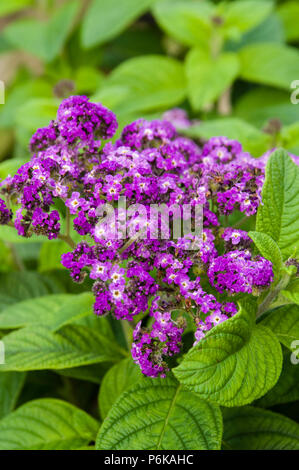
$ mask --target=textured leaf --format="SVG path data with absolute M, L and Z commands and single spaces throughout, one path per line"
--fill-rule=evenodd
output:
M 47 326 L 52 330 L 56 330 L 68 323 L 73 321 L 78 318 L 91 314 L 94 298 L 91 293 L 83 293 L 78 295 L 64 294 L 46 296 L 32 299 L 28 299 L 14 304 L 4 309 L 0 315 L 0 329 L 13 329 L 36 324 Z
M 114 362 L 122 358 L 122 350 L 108 338 L 102 335 L 97 331 L 81 325 L 69 325 L 62 328 L 59 332 L 53 333 L 46 327 L 39 325 L 24 328 L 14 332 L 4 337 L 6 364 L 0 367 L 5 371 L 17 371 L 51 369 L 62 369 L 103 362 Z
M 212 33 L 212 24 L 211 19 L 214 13 L 214 6 L 209 2 L 195 2 L 192 0 L 166 0 L 156 2 L 153 8 L 154 16 L 158 23 L 168 34 L 184 44 L 189 45 L 207 45 Z
M 127 449 L 142 450 L 156 449 L 169 450 L 187 450 L 218 449 L 220 445 L 222 432 L 222 420 L 220 411 L 218 407 L 202 400 L 191 392 L 183 390 L 175 380 L 169 378 L 165 379 L 147 379 L 142 380 L 121 395 L 119 399 L 111 409 L 98 434 L 96 446 L 97 450 L 123 450 Z
M 269 148 L 269 136 L 265 135 L 255 127 L 240 119 L 234 118 L 223 118 L 219 119 L 211 120 L 204 122 L 202 122 L 198 125 L 192 126 L 184 131 L 185 134 L 191 137 L 196 137 L 208 139 L 214 136 L 225 136 L 229 138 L 238 140 L 242 143 L 244 150 L 249 152 L 256 156 L 259 156 Z
M 275 274 L 279 274 L 280 271 L 283 265 L 283 261 L 281 253 L 279 248 L 275 241 L 268 235 L 264 233 L 258 232 L 249 232 L 248 234 L 255 244 L 262 256 L 272 262 L 273 268 Z
M 4 38 L 17 48 L 27 51 L 48 62 L 54 59 L 60 51 L 68 35 L 75 16 L 78 10 L 78 1 L 73 1 L 66 4 L 56 11 L 52 17 L 46 22 L 31 19 L 19 20 L 9 24 L 3 32 Z
M 226 409 L 223 410 L 224 427 L 224 437 L 223 435 L 224 448 L 239 450 L 299 450 L 299 425 L 290 419 L 276 413 L 257 408 L 247 406 L 242 408 Z
M 239 69 L 239 62 L 236 54 L 228 52 L 224 53 L 213 59 L 207 50 L 197 48 L 190 51 L 187 56 L 186 61 L 186 73 L 188 84 L 188 94 L 192 105 L 195 110 L 199 110 L 206 105 L 215 101 L 232 83 L 237 76 Z
M 1 369 L 2 366 L 0 364 L 0 420 L 6 415 L 10 413 L 14 409 L 25 380 L 26 374 L 19 372 L 2 372 Z
M 275 43 L 263 43 L 244 47 L 239 53 L 241 68 L 240 73 L 242 78 L 249 81 L 270 85 L 289 90 L 291 81 L 299 76 L 299 52 L 294 48 Z
M 128 60 L 113 70 L 108 79 L 104 88 L 93 98 L 109 107 L 111 103 L 107 101 L 107 96 L 112 95 L 114 102 L 111 104 L 120 112 L 148 111 L 161 108 L 168 107 L 178 104 L 185 98 L 186 92 L 186 86 L 183 65 L 178 61 L 174 59 L 157 55 L 149 55 L 133 58 Z
M 180 365 L 173 370 L 174 374 L 181 383 L 200 395 L 201 397 L 225 406 L 237 406 L 249 403 L 263 395 L 274 386 L 280 375 L 282 364 L 282 355 L 281 348 L 274 334 L 268 329 L 259 325 L 255 325 L 255 308 L 249 304 L 244 307 L 232 318 L 212 329 L 200 342 L 187 353 Z
M 262 203 L 258 208 L 256 229 L 260 232 L 266 233 L 276 241 L 284 257 L 294 254 L 295 249 L 299 247 L 299 220 L 298 216 L 299 196 L 299 168 L 291 159 L 285 150 L 280 149 L 272 153 L 267 165 L 266 170 L 266 177 L 262 192 Z
M 76 449 L 89 444 L 95 438 L 98 427 L 98 423 L 91 417 L 83 411 L 68 403 L 60 400 L 52 399 L 40 399 L 25 404 L 0 421 L 0 450 L 63 450 Z
M 288 348 L 292 350 L 291 345 L 293 341 L 299 340 L 299 306 L 294 304 L 289 304 L 277 308 L 272 311 L 267 317 L 262 320 L 261 324 L 271 329 L 275 333 L 278 338 L 280 342 Z
M 282 371 L 278 381 L 274 387 L 263 397 L 256 402 L 256 405 L 260 407 L 271 407 L 275 405 L 280 404 L 287 403 L 299 400 L 299 369 L 298 364 L 293 364 L 291 361 L 291 354 L 289 350 L 285 348 L 284 353 L 284 359 Z
M 114 37 L 120 33 L 137 18 L 148 10 L 155 0 L 122 0 L 120 3 L 119 0 L 93 0 L 84 18 L 82 26 L 82 45 L 85 47 L 90 47 L 104 42 Z
M 102 419 L 104 419 L 114 403 L 121 394 L 137 382 L 142 376 L 139 368 L 134 364 L 133 359 L 129 358 L 123 360 L 108 370 L 102 382 L 99 394 L 99 406 Z

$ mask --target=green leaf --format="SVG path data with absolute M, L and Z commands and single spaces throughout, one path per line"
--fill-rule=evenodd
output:
M 238 140 L 242 143 L 244 150 L 250 152 L 255 156 L 259 156 L 265 152 L 266 152 L 269 147 L 269 136 L 268 136 L 260 131 L 255 127 L 240 119 L 234 118 L 222 118 L 203 122 L 198 125 L 192 126 L 184 131 L 185 134 L 191 137 L 209 139 L 214 136 L 225 136 L 229 138 Z
M 40 250 L 39 257 L 39 272 L 54 270 L 55 269 L 64 269 L 61 263 L 61 255 L 69 251 L 69 246 L 64 241 L 60 240 L 52 240 L 43 243 Z
M 25 272 L 13 272 L 4 274 L 0 274 L 0 312 L 8 306 L 26 299 L 34 298 L 62 292 L 61 286 L 46 276 L 37 273 L 23 271 Z
M 272 2 L 260 0 L 244 0 L 240 1 L 236 1 L 229 3 L 220 4 L 218 8 L 220 15 L 223 17 L 224 21 L 222 28 L 224 31 L 226 37 L 233 37 L 237 34 L 242 34 L 257 26 L 268 17 L 273 8 Z
M 29 299 L 13 304 L 2 311 L 0 315 L 0 329 L 12 329 L 24 327 L 31 325 L 41 325 L 49 327 L 53 331 L 57 330 L 68 323 L 85 316 L 91 314 L 94 301 L 93 293 L 83 293 L 78 295 L 64 294 L 52 295 Z
M 118 400 L 111 409 L 99 432 L 96 443 L 97 450 L 123 450 L 127 449 L 144 450 L 190 450 L 219 449 L 222 435 L 222 421 L 220 409 L 216 406 L 202 400 L 191 392 L 183 390 L 175 380 L 169 378 L 163 379 L 153 379 L 145 378 L 120 396 Z
M 293 342 L 299 340 L 299 306 L 294 304 L 289 304 L 277 308 L 272 311 L 267 317 L 262 320 L 261 324 L 272 330 L 276 335 L 280 342 L 285 346 L 291 350 L 294 350 L 291 346 Z
M 223 410 L 224 427 L 224 435 L 223 440 L 225 448 L 236 450 L 299 450 L 299 425 L 290 419 L 282 415 L 261 409 L 247 406 L 242 408 L 226 409 Z
M 52 369 L 62 369 L 103 362 L 116 362 L 122 358 L 123 352 L 111 339 L 90 328 L 80 325 L 68 325 L 64 327 L 57 332 L 52 332 L 49 328 L 39 325 L 24 328 L 9 334 L 3 338 L 5 349 L 5 364 L 0 367 L 5 371 L 18 371 Z
M 99 91 L 93 99 L 101 102 L 107 106 L 112 106 L 107 100 L 112 94 L 114 102 L 112 107 L 120 112 L 125 112 L 148 111 L 156 109 L 170 107 L 182 102 L 186 95 L 186 86 L 183 65 L 178 61 L 174 59 L 157 55 L 149 55 L 129 59 L 113 70 L 106 82 L 106 84 L 103 89 Z
M 283 22 L 287 40 L 290 41 L 296 41 L 299 37 L 298 23 L 299 11 L 299 5 L 297 0 L 290 0 L 292 1 L 287 1 L 282 4 L 278 6 L 277 11 Z
M 73 1 L 67 3 L 57 10 L 48 21 L 42 21 L 30 19 L 22 19 L 9 24 L 3 31 L 3 35 L 6 40 L 19 49 L 24 50 L 35 55 L 46 62 L 52 61 L 60 52 L 72 26 L 76 14 L 78 10 L 78 1 Z
M 156 20 L 161 27 L 171 36 L 179 41 L 189 46 L 198 45 L 203 45 L 207 46 L 212 34 L 212 19 L 215 10 L 213 4 L 207 1 L 201 2 L 195 2 L 192 0 L 164 0 L 156 2 L 153 8 L 153 12 Z
M 1 2 L 0 7 L 0 16 L 3 16 L 8 15 L 23 9 L 24 8 L 30 6 L 34 3 L 33 0 L 11 0 L 8 2 Z
M 262 191 L 262 203 L 258 209 L 256 227 L 257 231 L 265 233 L 272 237 L 277 243 L 282 253 L 285 258 L 294 254 L 295 249 L 299 247 L 299 221 L 298 217 L 299 195 L 299 168 L 291 159 L 285 150 L 279 149 L 272 154 L 267 164 L 265 182 Z
M 297 49 L 274 43 L 263 43 L 244 47 L 239 53 L 241 67 L 240 72 L 241 78 L 250 81 L 277 87 L 288 90 L 290 89 L 290 84 L 294 77 L 299 77 L 299 53 Z
M 272 262 L 274 272 L 277 276 L 279 274 L 283 265 L 283 261 L 281 253 L 279 248 L 275 241 L 268 235 L 264 233 L 251 231 L 248 234 L 255 244 L 259 251 L 262 256 Z
M 295 279 L 289 283 L 286 289 L 281 292 L 285 298 L 286 298 L 293 303 L 299 305 L 299 278 Z
M 0 367 L 0 420 L 6 415 L 10 413 L 14 408 L 16 404 L 24 383 L 26 375 L 25 373 L 15 372 L 1 372 L 1 365 Z
M 190 51 L 186 58 L 186 73 L 188 84 L 188 93 L 192 106 L 196 111 L 207 105 L 214 102 L 233 82 L 237 76 L 239 69 L 239 63 L 237 55 L 229 52 L 223 53 L 214 59 L 206 49 L 195 48 Z
M 82 26 L 82 34 L 81 38 L 83 47 L 88 48 L 109 40 L 119 34 L 137 18 L 148 10 L 155 0 L 123 0 L 120 2 L 117 0 L 93 0 L 84 18 Z
M 56 118 L 57 111 L 58 105 L 57 101 L 53 98 L 35 98 L 28 101 L 19 107 L 19 112 L 16 119 L 16 125 L 21 127 L 33 133 L 37 128 L 48 125 L 50 121 Z
M 133 359 L 129 358 L 123 360 L 109 369 L 107 373 L 106 373 L 102 382 L 99 394 L 99 406 L 102 419 L 106 417 L 110 409 L 119 396 L 138 381 L 142 376 L 139 368 L 134 364 Z
M 87 445 L 94 440 L 98 427 L 97 421 L 83 411 L 68 403 L 57 399 L 39 399 L 25 404 L 10 414 L 0 421 L 0 450 L 73 450 Z
M 263 397 L 256 402 L 256 405 L 260 407 L 271 407 L 275 405 L 280 404 L 287 403 L 299 400 L 299 390 L 298 386 L 299 380 L 299 369 L 298 364 L 293 364 L 291 361 L 291 355 L 290 350 L 284 349 L 284 359 L 282 371 L 278 381 L 274 387 Z
M 270 330 L 260 325 L 255 325 L 255 306 L 247 303 L 234 317 L 212 329 L 200 342 L 187 353 L 180 365 L 172 371 L 180 382 L 191 390 L 197 393 L 203 398 L 224 406 L 238 406 L 247 404 L 260 397 L 275 385 L 280 375 L 282 364 L 282 354 L 280 345 L 275 336 Z

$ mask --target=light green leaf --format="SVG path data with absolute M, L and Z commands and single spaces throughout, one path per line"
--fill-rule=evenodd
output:
M 8 2 L 1 2 L 0 7 L 0 16 L 4 16 L 16 12 L 33 4 L 33 0 L 11 0 Z
M 148 10 L 155 0 L 122 0 L 121 2 L 118 0 L 93 0 L 84 18 L 82 26 L 82 45 L 87 48 L 102 43 L 111 39 L 119 34 L 137 18 Z
M 292 1 L 287 1 L 277 7 L 277 11 L 283 22 L 287 40 L 292 41 L 299 39 L 298 19 L 299 15 L 299 5 L 297 0 L 290 0 Z
M 52 399 L 39 399 L 25 404 L 10 414 L 0 421 L 0 450 L 73 450 L 87 445 L 94 440 L 98 427 L 97 421 L 83 411 L 68 403 L 60 400 Z
M 187 353 L 180 365 L 172 371 L 180 382 L 191 390 L 197 393 L 203 398 L 224 406 L 238 406 L 247 404 L 260 397 L 275 385 L 281 372 L 282 362 L 282 354 L 280 345 L 275 336 L 270 330 L 260 325 L 255 325 L 255 307 L 247 303 L 235 316 L 212 329 L 200 342 Z
M 223 53 L 215 58 L 205 49 L 194 48 L 188 54 L 186 60 L 186 73 L 188 84 L 188 92 L 189 98 L 194 109 L 198 110 L 207 105 L 214 102 L 232 83 L 237 76 L 239 69 L 239 63 L 237 55 L 229 52 Z
M 299 167 L 291 160 L 286 151 L 281 149 L 273 152 L 267 164 L 266 171 L 266 177 L 262 192 L 262 204 L 258 207 L 256 230 L 267 234 L 275 240 L 280 248 L 282 253 L 285 258 L 293 254 L 295 249 L 299 247 L 299 220 L 298 216 L 299 196 Z
M 0 420 L 6 415 L 10 413 L 15 407 L 20 393 L 24 384 L 26 374 L 18 372 L 1 372 L 1 364 L 0 367 Z
M 54 270 L 55 269 L 64 269 L 61 263 L 61 255 L 69 251 L 69 246 L 64 241 L 60 240 L 52 240 L 43 243 L 40 250 L 39 257 L 39 272 Z
M 3 30 L 3 35 L 6 40 L 19 49 L 24 50 L 35 55 L 46 62 L 52 61 L 59 53 L 70 31 L 76 14 L 78 10 L 78 1 L 73 1 L 67 3 L 57 10 L 48 21 L 42 21 L 30 19 L 22 19 L 11 23 Z
M 226 409 L 223 410 L 224 427 L 224 434 L 223 438 L 224 448 L 236 450 L 299 450 L 299 425 L 290 419 L 282 415 L 261 409 L 247 406 L 242 408 Z
M 184 44 L 191 46 L 194 45 L 203 45 L 207 46 L 210 39 L 211 39 L 212 27 L 212 19 L 215 9 L 211 2 L 206 1 L 202 2 L 195 2 L 192 0 L 164 0 L 156 2 L 153 8 L 153 12 L 156 20 L 161 27 L 171 36 Z
M 293 364 L 291 361 L 291 355 L 290 350 L 284 349 L 284 359 L 282 371 L 278 381 L 274 387 L 263 397 L 256 402 L 256 405 L 260 407 L 271 407 L 275 405 L 280 404 L 287 403 L 299 400 L 299 369 L 298 364 Z
M 33 132 L 38 128 L 48 125 L 50 121 L 56 118 L 58 103 L 54 98 L 50 99 L 46 98 L 35 98 L 28 101 L 19 107 L 19 111 L 16 120 L 16 125 Z
M 299 53 L 297 49 L 275 43 L 263 43 L 244 47 L 239 53 L 241 68 L 240 73 L 242 78 L 246 80 L 272 86 L 276 86 L 283 89 L 289 90 L 291 81 L 299 76 Z
M 2 311 L 0 315 L 0 329 L 14 329 L 36 324 L 47 326 L 53 331 L 57 330 L 64 325 L 84 316 L 91 314 L 94 301 L 93 293 L 83 293 L 78 295 L 64 294 L 52 295 L 29 299 L 13 304 Z
M 255 244 L 259 251 L 262 256 L 272 262 L 274 272 L 277 276 L 279 274 L 283 265 L 283 261 L 281 253 L 279 248 L 275 241 L 268 235 L 264 233 L 251 231 L 248 234 Z
M 142 450 L 188 450 L 219 449 L 222 435 L 222 420 L 220 410 L 217 406 L 202 400 L 191 392 L 183 390 L 179 384 L 173 379 L 153 379 L 145 378 L 120 396 L 118 400 L 111 409 L 100 430 L 97 439 L 96 446 L 97 450 L 123 450 L 127 449 Z
M 288 304 L 275 309 L 267 315 L 267 317 L 262 320 L 261 324 L 272 330 L 276 335 L 280 342 L 285 346 L 291 350 L 294 350 L 291 346 L 293 342 L 299 340 L 299 306 L 294 304 Z
M 24 328 L 9 334 L 3 338 L 5 349 L 5 357 L 6 363 L 0 367 L 5 371 L 18 371 L 52 369 L 62 369 L 103 362 L 116 362 L 122 358 L 125 353 L 109 338 L 90 328 L 80 325 L 67 325 L 57 332 L 52 332 L 49 328 L 39 325 Z
M 119 112 L 125 112 L 148 111 L 161 108 L 167 108 L 182 102 L 186 94 L 186 86 L 183 65 L 178 61 L 174 59 L 157 55 L 148 55 L 129 59 L 112 71 L 103 89 L 96 95 L 96 99 L 107 106 L 111 106 L 105 99 L 117 90 L 122 89 L 121 94 L 117 93 L 117 100 L 114 104 L 114 110 L 116 107 Z
M 242 34 L 257 26 L 269 16 L 273 8 L 272 2 L 260 0 L 244 0 L 235 2 L 219 4 L 218 10 L 224 21 L 222 28 L 226 36 L 233 37 L 237 34 Z
M 293 303 L 299 305 L 299 279 L 297 278 L 296 278 L 289 283 L 286 289 L 281 292 L 285 298 L 286 298 Z
M 185 134 L 194 138 L 203 138 L 208 139 L 215 136 L 225 136 L 229 138 L 238 140 L 242 143 L 244 150 L 249 152 L 256 156 L 261 156 L 269 147 L 269 136 L 268 136 L 260 131 L 255 127 L 240 119 L 234 118 L 223 118 L 202 122 L 198 125 L 192 126 L 184 131 Z
M 102 382 L 99 394 L 99 406 L 102 419 L 104 419 L 112 406 L 119 396 L 138 381 L 142 376 L 140 369 L 136 366 L 131 358 L 123 360 L 108 370 Z

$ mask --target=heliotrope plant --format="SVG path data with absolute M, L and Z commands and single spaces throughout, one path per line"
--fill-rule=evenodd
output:
M 112 315 L 118 320 L 129 322 L 133 329 L 132 357 L 144 374 L 150 377 L 165 377 L 169 368 L 169 357 L 178 354 L 182 348 L 183 334 L 192 332 L 194 336 L 189 346 L 200 344 L 216 326 L 236 315 L 239 309 L 238 300 L 243 296 L 260 297 L 260 313 L 264 312 L 286 284 L 277 284 L 274 278 L 275 262 L 260 245 L 258 238 L 239 228 L 262 207 L 262 189 L 265 178 L 265 168 L 269 154 L 257 160 L 243 150 L 239 142 L 222 137 L 215 137 L 202 143 L 180 136 L 171 121 L 185 128 L 192 124 L 182 112 L 167 113 L 166 120 L 147 121 L 142 118 L 126 126 L 114 144 L 110 140 L 117 130 L 117 120 L 113 113 L 100 104 L 91 103 L 85 96 L 73 96 L 63 101 L 58 110 L 57 119 L 35 133 L 30 142 L 31 160 L 1 183 L 0 224 L 13 226 L 21 237 L 29 237 L 33 234 L 62 239 L 70 245 L 72 250 L 62 255 L 61 263 L 68 269 L 73 280 L 82 283 L 87 275 L 94 281 L 92 289 L 95 297 L 94 311 L 97 316 Z M 174 233 L 174 221 L 182 216 L 182 207 L 191 207 L 194 228 L 198 206 L 203 208 L 201 221 L 204 229 L 199 233 Z M 170 225 L 161 219 L 158 228 L 168 236 L 160 237 L 150 215 L 162 204 L 170 209 Z M 115 209 L 112 217 L 105 217 L 103 210 L 108 203 Z M 288 259 L 288 265 L 297 265 L 295 254 Z M 236 223 L 230 226 L 229 221 L 235 217 Z M 173 207 L 179 207 L 179 214 L 175 214 Z M 125 202 L 125 206 L 118 205 L 120 200 Z M 298 157 L 292 159 L 298 164 Z

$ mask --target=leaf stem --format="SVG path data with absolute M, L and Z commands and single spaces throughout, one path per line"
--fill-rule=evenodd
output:
M 272 303 L 277 297 L 279 295 L 280 291 L 284 289 L 288 284 L 291 276 L 287 273 L 285 273 L 278 284 L 277 285 L 274 289 L 270 291 L 261 304 L 259 305 L 257 315 L 256 317 L 257 319 L 264 313 L 268 310 Z

